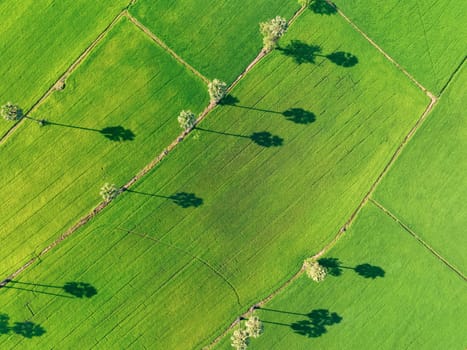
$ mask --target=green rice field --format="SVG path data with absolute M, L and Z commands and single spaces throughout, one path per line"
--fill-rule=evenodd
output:
M 263 323 L 265 333 L 249 342 L 248 349 L 466 349 L 467 341 L 461 326 L 467 322 L 465 239 L 467 182 L 467 124 L 463 104 L 466 99 L 465 40 L 467 33 L 465 3 L 448 0 L 419 2 L 357 0 L 353 3 L 336 0 L 336 8 L 323 0 L 314 0 L 301 8 L 298 1 L 129 0 L 112 2 L 0 0 L 0 12 L 5 20 L 0 28 L 0 106 L 11 100 L 28 114 L 17 124 L 0 119 L 0 348 L 5 349 L 232 349 L 230 336 L 253 310 Z M 263 50 L 259 23 L 280 15 L 292 21 L 275 49 L 254 61 Z M 299 274 L 305 259 L 318 254 L 329 275 L 319 283 Z M 206 81 L 216 78 L 234 84 L 219 103 L 210 102 Z M 177 117 L 183 109 L 202 117 L 192 130 L 181 130 Z M 106 202 L 99 193 L 104 183 L 116 184 L 117 196 Z M 65 88 L 48 92 L 66 72 Z M 368 38 L 395 59 L 393 63 Z

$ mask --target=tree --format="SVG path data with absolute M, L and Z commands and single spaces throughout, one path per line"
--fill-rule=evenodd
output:
M 5 119 L 10 121 L 14 121 L 19 119 L 22 117 L 22 113 L 20 108 L 16 105 L 12 104 L 11 102 L 7 102 L 5 105 L 1 106 L 0 111 L 1 116 Z
M 258 338 L 263 332 L 263 326 L 261 321 L 260 320 L 257 316 L 253 316 L 249 318 L 245 324 L 246 326 L 246 331 L 248 335 L 254 338 Z
M 208 91 L 210 96 L 211 102 L 217 103 L 226 95 L 227 89 L 227 84 L 224 82 L 217 79 L 212 80 L 214 81 L 209 82 L 208 87 Z
M 189 130 L 190 129 L 195 125 L 196 119 L 195 115 L 190 110 L 186 111 L 185 110 L 181 111 L 178 117 L 178 121 L 180 125 L 181 128 L 185 130 Z
M 106 183 L 101 187 L 100 194 L 104 200 L 108 202 L 115 198 L 118 194 L 119 191 L 117 187 L 113 184 Z
M 288 27 L 287 20 L 277 15 L 276 17 L 267 22 L 260 23 L 260 31 L 263 36 L 263 47 L 266 52 L 273 50 L 277 46 L 277 42 L 280 38 L 286 31 Z
M 234 331 L 232 336 L 231 339 L 231 345 L 237 350 L 246 350 L 248 346 L 248 334 L 246 330 L 240 329 Z
M 304 265 L 305 271 L 308 276 L 309 277 L 316 282 L 320 282 L 323 281 L 327 274 L 327 272 L 326 268 L 320 265 L 319 262 L 315 261 L 311 259 L 307 259 L 306 261 L 305 259 Z

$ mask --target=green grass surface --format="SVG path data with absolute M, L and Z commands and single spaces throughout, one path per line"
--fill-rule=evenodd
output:
M 208 0 L 188 0 L 182 1 L 160 0 L 139 0 L 130 11 L 167 44 L 209 79 L 217 78 L 227 82 L 232 82 L 258 54 L 262 46 L 262 40 L 259 30 L 259 23 L 279 15 L 290 18 L 299 7 L 297 1 L 263 0 L 222 1 Z
M 464 207 L 467 196 L 467 117 L 464 109 L 467 96 L 467 72 L 463 68 L 440 99 L 439 104 L 416 135 L 408 148 L 402 155 L 376 192 L 375 198 L 418 234 L 427 243 L 465 274 L 467 270 L 467 261 L 465 250 L 467 243 L 466 229 L 467 225 L 467 212 Z
M 451 74 L 458 66 L 464 58 L 466 53 L 465 39 L 467 35 L 467 2 L 451 0 L 440 1 L 434 0 L 423 1 L 417 0 L 413 1 L 391 0 L 386 1 L 370 0 L 336 0 L 337 5 L 366 33 L 429 90 L 438 93 L 448 80 Z
M 206 88 L 202 81 L 187 70 L 162 49 L 157 46 L 127 20 L 123 19 L 109 34 L 102 43 L 68 80 L 65 90 L 53 94 L 31 117 L 38 119 L 45 119 L 50 123 L 42 127 L 32 120 L 25 120 L 23 124 L 1 147 L 0 170 L 2 181 L 2 191 L 0 195 L 0 241 L 3 248 L 0 254 L 0 273 L 4 275 L 12 272 L 28 259 L 42 249 L 99 202 L 99 189 L 106 182 L 115 182 L 121 185 L 128 181 L 151 160 L 157 156 L 180 132 L 176 117 L 181 109 L 185 108 L 200 112 L 208 102 Z M 102 133 L 102 129 L 107 129 L 107 134 Z
M 130 0 L 118 0 L 109 2 L 88 0 L 62 1 L 40 0 L 24 0 L 22 1 L 0 1 L 0 13 L 2 17 L 2 25 L 0 29 L 0 74 L 1 78 L 0 91 L 0 104 L 10 101 L 18 104 L 25 110 L 29 109 L 55 82 L 107 25 L 127 4 Z M 0 119 L 0 136 L 13 124 Z
M 6 346 L 47 347 L 58 343 L 68 345 L 84 342 L 82 347 L 91 347 L 97 343 L 109 348 L 134 344 L 150 347 L 176 349 L 198 348 L 210 341 L 244 309 L 279 286 L 301 265 L 303 258 L 320 249 L 338 230 L 361 200 L 396 148 L 427 104 L 427 98 L 396 69 L 338 17 L 323 17 L 307 12 L 293 27 L 281 45 L 285 49 L 274 52 L 256 67 L 234 90 L 235 105 L 220 106 L 200 124 L 199 139 L 187 138 L 156 168 L 129 192 L 123 194 L 94 220 L 20 277 L 20 282 L 59 286 L 71 281 L 83 281 L 93 285 L 99 292 L 87 301 L 9 289 L 0 290 L 3 295 L 1 309 L 14 320 L 30 319 L 48 330 L 43 336 L 27 339 L 12 333 L 4 337 Z M 321 56 L 304 55 L 299 46 L 289 47 L 290 40 L 300 40 L 305 44 L 321 45 Z M 340 51 L 350 52 L 358 58 L 358 63 L 350 67 L 341 66 L 334 53 Z M 177 201 L 172 195 L 191 192 L 191 197 Z M 277 136 L 263 139 L 250 136 L 262 132 Z M 290 120 L 294 117 L 306 117 L 310 123 L 302 124 Z M 24 303 L 28 301 L 36 314 L 32 318 Z
M 353 226 L 325 258 L 337 258 L 342 267 L 333 269 L 334 275 L 330 275 L 320 284 L 315 283 L 305 276 L 301 277 L 256 313 L 264 323 L 264 335 L 251 341 L 249 349 L 419 349 L 464 349 L 467 345 L 467 338 L 462 330 L 466 320 L 467 298 L 465 282 L 419 243 L 388 216 L 370 203 L 364 209 Z M 361 264 L 369 264 L 376 273 L 366 278 L 356 272 Z M 230 349 L 230 333 L 215 349 Z

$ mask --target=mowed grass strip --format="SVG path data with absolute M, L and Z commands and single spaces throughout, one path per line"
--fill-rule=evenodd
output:
M 467 242 L 466 230 L 467 224 L 467 212 L 465 208 L 465 199 L 467 195 L 467 117 L 464 109 L 467 96 L 467 72 L 464 66 L 440 99 L 437 106 L 423 126 L 417 133 L 410 145 L 381 184 L 373 197 L 383 205 L 419 235 L 424 241 L 465 274 L 467 273 L 467 259 L 465 253 Z
M 329 275 L 319 285 L 304 275 L 256 312 L 264 324 L 264 333 L 259 339 L 252 339 L 249 348 L 254 349 L 395 349 L 437 349 L 463 349 L 467 343 L 467 338 L 462 326 L 465 322 L 465 311 L 467 307 L 466 286 L 462 279 L 428 251 L 394 221 L 370 202 L 360 214 L 352 227 L 338 243 L 321 261 L 329 267 Z M 230 349 L 230 333 L 215 349 Z
M 0 164 L 3 191 L 0 195 L 0 240 L 2 247 L 0 273 L 4 275 L 10 273 L 56 238 L 100 201 L 99 189 L 106 182 L 124 184 L 175 139 L 180 132 L 176 117 L 182 108 L 192 109 L 199 113 L 208 102 L 206 88 L 202 81 L 187 70 L 162 49 L 156 45 L 126 19 L 122 19 L 109 34 L 104 41 L 69 79 L 65 90 L 54 93 L 46 103 L 31 117 L 37 120 L 46 119 L 46 125 L 41 127 L 35 120 L 26 120 L 17 132 L 2 145 Z
M 29 109 L 54 83 L 104 29 L 127 4 L 130 0 L 120 0 L 109 2 L 86 0 L 64 1 L 44 1 L 26 0 L 24 1 L 0 1 L 0 14 L 2 14 L 2 26 L 0 30 L 0 75 L 2 79 L 0 86 L 0 104 L 10 101 L 18 104 L 25 110 Z M 13 124 L 0 120 L 0 136 Z
M 391 0 L 382 2 L 377 0 L 360 0 L 352 1 L 336 0 L 337 5 L 365 32 L 379 45 L 430 91 L 438 93 L 447 82 L 453 72 L 464 59 L 466 52 L 465 38 L 467 37 L 467 3 L 452 0 L 440 1 L 435 0 L 421 1 L 409 1 Z
M 296 1 L 272 1 L 260 0 L 252 1 L 246 0 L 222 2 L 211 0 L 188 0 L 181 2 L 166 0 L 149 1 L 143 0 L 137 2 L 130 11 L 178 54 L 209 79 L 218 78 L 227 82 L 232 82 L 256 56 L 262 47 L 262 40 L 259 30 L 259 23 L 270 19 L 278 15 L 289 18 L 300 8 Z
M 21 277 L 22 282 L 59 279 L 87 281 L 100 290 L 109 282 L 108 293 L 121 302 L 99 307 L 97 296 L 88 300 L 89 308 L 70 317 L 60 306 L 69 299 L 55 298 L 33 318 L 49 330 L 48 338 L 42 336 L 44 347 L 64 338 L 60 318 L 71 319 L 67 329 L 70 345 L 90 332 L 96 336 L 88 342 L 103 341 L 109 347 L 119 344 L 123 334 L 129 343 L 176 349 L 199 348 L 212 340 L 248 307 L 274 290 L 299 269 L 303 260 L 329 242 L 360 202 L 400 142 L 428 104 L 428 99 L 379 53 L 373 49 L 339 17 L 321 17 L 309 12 L 298 20 L 277 51 L 266 58 L 237 86 L 228 99 L 204 120 L 196 131 L 198 138 L 190 137 L 179 145 L 167 158 L 130 190 L 120 196 L 94 220 Z M 193 258 L 193 265 L 173 277 L 162 293 L 159 288 L 167 279 L 154 272 L 169 268 L 179 258 L 180 262 Z M 158 254 L 131 250 L 134 235 L 143 235 L 148 250 L 157 242 L 170 254 L 160 260 L 153 257 Z M 114 245 L 107 234 L 128 233 L 128 252 L 113 255 Z M 15 302 L 13 293 L 3 302 L 11 304 L 3 309 L 11 315 L 24 311 L 24 302 Z M 92 331 L 86 323 L 91 316 L 94 323 L 107 327 L 104 332 Z M 309 55 L 310 45 L 320 45 L 320 51 Z M 155 325 L 163 325 L 164 334 L 159 331 Z M 73 242 L 83 239 L 82 247 Z M 125 252 L 123 240 L 120 252 Z

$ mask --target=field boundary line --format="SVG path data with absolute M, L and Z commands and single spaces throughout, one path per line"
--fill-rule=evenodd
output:
M 11 274 L 7 278 L 0 282 L 0 288 L 16 277 L 34 263 L 64 240 L 73 234 L 109 205 L 113 201 L 102 201 L 97 205 L 87 214 L 80 218 L 74 225 L 67 229 L 64 233 Z M 206 116 L 211 111 L 218 105 L 214 102 L 210 102 L 206 108 L 199 114 L 194 126 L 192 128 L 185 130 L 180 134 L 164 150 L 145 166 L 124 185 L 120 189 L 117 195 L 123 193 L 154 168 L 180 143 L 186 138 Z M 257 56 L 228 88 L 227 91 L 229 91 L 268 53 L 261 49 L 261 52 Z M 128 13 L 128 8 L 138 0 L 134 0 L 116 16 L 112 22 L 108 27 L 107 32 L 111 29 L 113 23 L 115 24 L 122 16 Z M 294 15 L 290 21 L 293 22 L 304 10 L 302 6 Z M 106 32 L 100 35 L 104 36 Z
M 202 258 L 196 255 L 194 255 L 188 251 L 182 248 L 177 246 L 170 243 L 165 242 L 161 239 L 149 236 L 147 233 L 140 233 L 133 230 L 126 229 L 117 227 L 116 229 L 127 233 L 128 234 L 132 234 L 142 238 L 147 239 L 174 249 L 179 251 L 187 255 L 193 259 L 201 263 L 207 267 L 219 277 L 226 283 L 227 283 L 234 293 L 236 297 L 238 305 L 241 305 L 240 298 L 238 292 L 233 284 L 219 271 L 215 268 L 208 262 Z
M 200 72 L 187 62 L 166 44 L 157 36 L 138 20 L 127 11 L 126 11 L 124 15 L 125 17 L 146 35 L 159 46 L 162 48 L 180 63 L 187 68 L 206 83 L 209 83 L 209 79 L 202 74 Z
M 12 135 L 23 123 L 27 116 L 33 112 L 51 95 L 57 90 L 57 85 L 61 82 L 65 82 L 66 80 L 74 71 L 89 55 L 92 51 L 102 40 L 106 35 L 115 25 L 120 19 L 127 11 L 128 7 L 132 5 L 137 0 L 132 0 L 127 6 L 116 15 L 113 19 L 104 29 L 78 57 L 60 76 L 49 88 L 24 114 L 23 118 L 16 123 L 4 134 L 0 138 L 0 145 Z
M 442 256 L 432 247 L 427 243 L 417 234 L 411 229 L 403 222 L 390 211 L 386 208 L 380 203 L 374 199 L 370 197 L 370 201 L 383 212 L 397 223 L 406 231 L 411 235 L 422 245 L 427 249 L 437 258 L 441 261 L 449 268 L 454 272 L 460 276 L 465 281 L 467 281 L 467 277 L 463 273 L 450 263 L 447 259 Z
M 333 7 L 346 22 L 347 22 L 360 34 L 375 48 L 384 56 L 415 84 L 432 100 L 438 98 L 426 88 L 412 75 L 401 65 L 387 53 L 361 29 L 346 15 L 333 3 L 329 0 L 325 0 L 329 5 Z

